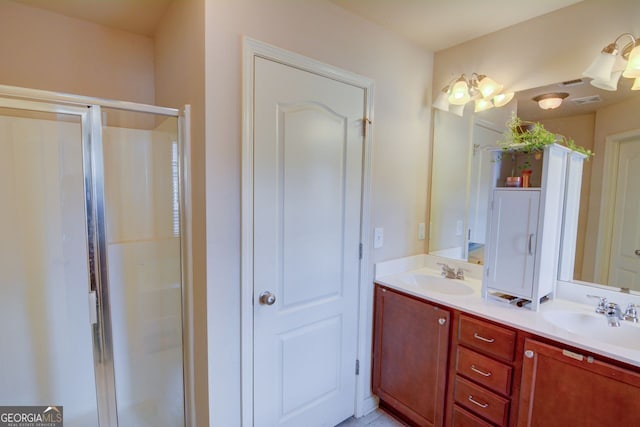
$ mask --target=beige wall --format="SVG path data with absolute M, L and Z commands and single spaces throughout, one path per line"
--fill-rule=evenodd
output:
M 195 393 L 196 425 L 203 426 L 208 424 L 208 388 L 206 277 L 205 176 L 205 149 L 204 136 L 205 130 L 204 85 L 204 0 L 173 1 L 155 32 L 155 88 L 156 104 L 181 109 L 186 103 L 191 105 L 191 178 L 192 200 L 193 306 Z
M 429 125 L 428 92 L 431 80 L 432 54 L 391 34 L 377 26 L 354 16 L 324 0 L 221 0 L 206 3 L 206 83 L 207 255 L 208 263 L 210 416 L 213 424 L 223 426 L 240 425 L 240 285 L 241 69 L 241 48 L 243 35 L 284 48 L 371 78 L 375 80 L 375 109 L 373 133 L 373 225 L 385 228 L 385 246 L 373 253 L 376 261 L 425 252 L 424 241 L 417 240 L 417 224 L 425 221 Z
M 105 98 L 154 104 L 154 50 L 151 38 L 91 23 L 8 1 L 0 1 L 0 57 L 2 61 L 0 68 L 0 84 L 63 92 Z

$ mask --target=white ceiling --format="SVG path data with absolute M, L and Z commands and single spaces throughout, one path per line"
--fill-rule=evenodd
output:
M 421 45 L 430 50 L 436 52 L 553 11 L 577 3 L 583 0 L 328 0 L 333 3 Z
M 128 31 L 147 36 L 152 36 L 160 20 L 170 4 L 172 0 L 12 0 L 19 3 L 44 9 L 71 17 L 77 18 Z

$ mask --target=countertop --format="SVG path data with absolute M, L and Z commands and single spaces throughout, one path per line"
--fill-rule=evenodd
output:
M 483 298 L 481 294 L 481 282 L 477 274 L 477 268 L 468 278 L 461 282 L 473 289 L 469 294 L 448 294 L 429 290 L 427 286 L 415 283 L 409 278 L 414 274 L 422 274 L 440 277 L 440 271 L 432 266 L 414 268 L 420 263 L 413 262 L 396 263 L 390 269 L 388 265 L 376 266 L 376 283 L 428 301 L 440 304 L 550 339 L 632 365 L 640 367 L 640 351 L 604 342 L 598 339 L 570 332 L 551 323 L 546 317 L 545 313 L 556 311 L 571 311 L 593 316 L 601 316 L 602 325 L 607 325 L 607 320 L 604 315 L 594 315 L 596 301 L 589 304 L 558 298 L 543 303 L 537 312 L 502 302 Z M 640 338 L 640 325 L 627 321 L 621 321 L 621 328 L 638 328 L 638 335 Z M 640 348 L 640 342 L 636 345 Z M 458 281 L 453 279 L 446 280 Z

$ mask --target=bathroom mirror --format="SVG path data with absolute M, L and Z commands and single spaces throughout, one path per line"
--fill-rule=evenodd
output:
M 572 138 L 578 144 L 597 153 L 590 161 L 584 163 L 577 226 L 577 238 L 575 242 L 562 242 L 566 245 L 575 244 L 575 251 L 571 250 L 559 260 L 561 273 L 559 279 L 564 281 L 596 283 L 640 292 L 640 201 L 640 115 L 640 92 L 631 90 L 633 79 L 621 78 L 617 91 L 608 91 L 597 88 L 589 84 L 589 79 L 577 79 L 544 87 L 523 91 L 517 94 L 519 116 L 526 120 L 539 121 L 550 131 Z M 538 95 L 551 92 L 564 92 L 570 94 L 556 110 L 543 110 L 531 99 Z M 563 224 L 575 224 L 576 219 L 566 215 Z
M 482 184 L 483 168 L 476 165 L 488 166 L 482 158 L 482 144 L 473 137 L 487 137 L 485 130 L 492 129 L 498 137 L 493 143 L 501 138 L 500 133 L 513 110 L 524 120 L 539 121 L 549 130 L 574 139 L 577 144 L 593 150 L 597 154 L 589 161 L 584 163 L 577 226 L 577 241 L 563 243 L 575 245 L 574 255 L 560 260 L 561 280 L 583 284 L 594 283 L 640 291 L 640 256 L 635 251 L 640 249 L 640 173 L 640 154 L 634 159 L 635 147 L 640 147 L 640 92 L 631 90 L 632 80 L 622 78 L 616 92 L 602 90 L 590 85 L 588 80 L 577 79 L 519 92 L 513 101 L 505 107 L 474 114 L 470 105 L 462 118 L 442 111 L 435 111 L 432 170 L 429 253 L 476 263 L 483 263 L 477 249 L 485 242 L 481 239 L 486 229 L 486 216 L 479 207 L 488 197 Z M 538 95 L 552 92 L 565 92 L 570 94 L 556 110 L 542 110 L 532 98 Z M 564 218 L 565 223 L 577 220 Z M 618 165 L 626 165 L 618 172 Z M 495 116 L 496 112 L 502 113 L 502 117 Z

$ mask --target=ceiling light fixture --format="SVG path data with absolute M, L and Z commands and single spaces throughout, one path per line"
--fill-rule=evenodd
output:
M 548 93 L 539 95 L 533 98 L 533 101 L 536 101 L 541 109 L 545 109 L 545 110 L 558 108 L 562 104 L 563 100 L 569 96 L 569 94 L 564 92 L 559 93 Z
M 621 76 L 628 78 L 636 78 L 640 77 L 640 41 L 630 33 L 624 33 L 619 36 L 611 43 L 604 47 L 589 67 L 584 71 L 583 75 L 592 78 L 591 84 L 596 87 L 611 91 L 617 90 L 618 82 Z M 631 41 L 619 48 L 618 42 L 623 38 L 627 38 Z
M 513 92 L 505 93 L 501 93 L 503 86 L 485 75 L 481 75 L 473 73 L 469 79 L 463 74 L 453 80 L 443 88 L 433 105 L 433 107 L 443 111 L 447 111 L 457 115 L 462 116 L 465 105 L 470 101 L 475 101 L 475 112 L 484 111 L 494 107 L 502 107 L 511 101 L 514 96 Z

